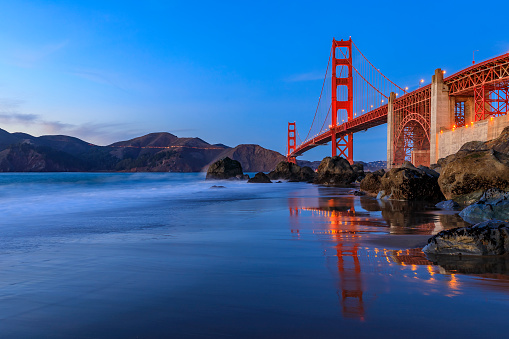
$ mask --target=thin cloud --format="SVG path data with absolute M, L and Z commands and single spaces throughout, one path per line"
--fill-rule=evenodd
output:
M 26 124 L 32 124 L 36 121 L 38 120 L 38 116 L 34 114 L 27 114 L 15 113 L 1 112 L 0 110 L 0 122 L 4 124 L 13 124 L 17 123 Z
M 24 46 L 14 49 L 10 57 L 12 63 L 18 66 L 28 68 L 34 67 L 37 63 L 62 49 L 67 45 L 69 41 L 65 40 L 60 42 L 47 44 L 42 46 L 28 48 Z
M 324 76 L 324 74 L 319 72 L 310 72 L 306 73 L 296 74 L 285 79 L 286 82 L 295 82 L 310 81 L 323 80 Z
M 87 80 L 97 83 L 112 86 L 121 90 L 126 91 L 123 87 L 119 86 L 117 82 L 112 80 L 112 76 L 107 74 L 104 72 L 89 70 L 77 70 L 68 73 L 70 74 Z
M 139 129 L 131 128 L 130 124 L 122 123 L 96 123 L 90 122 L 79 124 L 73 124 L 56 121 L 47 120 L 36 114 L 19 113 L 18 108 L 21 104 L 21 101 L 0 99 L 0 124 L 4 126 L 15 126 L 36 127 L 40 134 L 62 134 L 74 136 L 87 141 L 91 141 L 97 144 L 105 145 L 126 138 L 126 136 L 136 135 L 142 132 Z

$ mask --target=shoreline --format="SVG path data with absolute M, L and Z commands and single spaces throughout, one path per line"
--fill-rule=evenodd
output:
M 432 235 L 424 235 L 420 234 L 410 235 L 382 234 L 384 235 L 372 235 L 368 238 L 361 241 L 369 247 L 373 246 L 377 247 L 382 247 L 387 249 L 396 250 L 400 250 L 413 249 L 417 248 L 422 249 L 427 243 L 428 239 L 432 237 Z

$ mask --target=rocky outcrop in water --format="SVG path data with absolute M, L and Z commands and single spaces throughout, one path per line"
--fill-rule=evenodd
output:
M 319 165 L 314 181 L 314 183 L 326 186 L 343 186 L 348 185 L 357 180 L 359 177 L 364 175 L 363 169 L 358 167 L 352 168 L 352 167 L 347 160 L 339 156 L 334 157 L 325 157 Z
M 315 173 L 310 167 L 301 167 L 293 163 L 285 161 L 281 161 L 276 167 L 275 169 L 268 174 L 268 177 L 273 180 L 280 180 L 278 179 L 287 180 L 293 182 L 308 182 L 313 180 Z
M 237 161 L 227 157 L 217 161 L 211 165 L 209 167 L 206 175 L 206 179 L 240 179 L 244 177 L 241 164 Z
M 407 200 L 414 200 L 437 201 L 443 200 L 443 195 L 438 184 L 438 173 L 426 167 L 421 168 L 417 168 L 407 161 L 404 165 L 399 168 L 393 168 L 383 175 L 380 180 L 380 191 L 377 198 L 382 199 Z
M 460 206 L 459 204 L 452 200 L 445 200 L 447 201 L 442 201 L 436 204 L 435 207 L 445 210 L 455 210 L 459 208 Z
M 452 199 L 462 204 L 468 205 L 478 200 L 488 188 L 496 187 L 505 190 L 509 190 L 509 127 L 506 127 L 497 138 L 486 142 L 474 141 L 465 143 L 458 152 L 447 157 L 438 160 L 437 164 L 440 174 L 439 184 L 443 193 L 447 199 Z
M 457 228 L 440 232 L 428 240 L 428 244 L 422 249 L 426 253 L 444 255 L 503 255 L 509 253 L 509 223 L 498 220 L 491 220 L 469 227 Z
M 455 159 L 442 168 L 440 177 L 438 182 L 443 193 L 447 199 L 451 199 L 464 204 L 469 204 L 478 200 L 487 189 L 495 187 L 505 190 L 509 190 L 509 156 L 494 150 L 489 150 L 464 153 L 457 152 Z
M 272 182 L 268 176 L 265 173 L 261 172 L 257 172 L 254 177 L 248 180 L 248 183 L 272 183 Z
M 497 188 L 493 188 L 486 191 L 480 199 L 475 203 L 468 206 L 460 212 L 460 216 L 466 221 L 470 223 L 476 223 L 492 219 L 495 219 L 509 221 L 509 192 L 504 191 Z
M 381 179 L 385 173 L 385 169 L 381 169 L 374 172 L 368 172 L 365 176 L 360 183 L 360 189 L 367 192 L 376 194 L 380 191 Z

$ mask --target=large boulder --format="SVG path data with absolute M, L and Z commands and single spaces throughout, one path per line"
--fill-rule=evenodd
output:
M 397 200 L 412 200 L 435 201 L 443 200 L 443 195 L 438 184 L 438 173 L 425 167 L 420 169 L 415 167 L 410 163 L 405 163 L 401 168 L 394 168 L 385 173 L 380 180 L 380 194 L 376 197 Z
M 317 173 L 315 177 L 314 183 L 327 186 L 343 186 L 348 185 L 355 181 L 359 176 L 358 167 L 355 171 L 347 160 L 338 156 L 333 157 L 325 157 L 320 164 L 317 170 Z
M 281 179 L 295 182 L 300 181 L 308 182 L 313 180 L 315 173 L 309 166 L 301 167 L 293 163 L 285 161 L 282 161 L 277 165 L 275 169 L 268 174 L 268 177 L 273 180 L 277 180 Z
M 380 191 L 381 179 L 384 174 L 385 174 L 385 170 L 381 169 L 374 172 L 368 172 L 365 176 L 360 183 L 360 189 L 367 192 L 376 194 Z
M 492 219 L 495 219 L 509 221 L 509 192 L 504 191 L 497 188 L 493 188 L 487 190 L 477 202 L 467 207 L 460 212 L 460 216 L 466 221 L 472 224 Z
M 509 253 L 509 223 L 498 220 L 491 220 L 469 227 L 457 228 L 440 232 L 428 240 L 428 244 L 422 250 L 428 254 L 443 255 L 503 255 Z
M 357 177 L 355 181 L 360 183 L 365 177 L 364 167 L 364 163 L 360 162 L 357 162 L 352 165 L 351 166 L 354 171 L 355 172 L 357 173 Z
M 249 183 L 272 183 L 272 182 L 268 176 L 265 173 L 261 172 L 257 172 L 254 177 L 249 179 L 248 182 Z
M 236 179 L 244 177 L 242 167 L 239 161 L 233 160 L 228 157 L 219 160 L 210 165 L 207 172 L 206 179 Z
M 452 199 L 463 204 L 470 204 L 478 200 L 488 188 L 496 187 L 508 191 L 509 189 L 509 155 L 490 149 L 491 150 L 469 151 L 462 151 L 457 153 L 452 160 L 447 163 L 441 170 L 441 174 L 438 182 L 443 193 L 447 199 Z

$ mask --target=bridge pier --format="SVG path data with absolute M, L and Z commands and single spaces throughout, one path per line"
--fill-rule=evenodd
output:
M 441 129 L 449 129 L 453 126 L 455 121 L 454 116 L 454 99 L 449 97 L 449 87 L 444 83 L 443 72 L 439 67 L 432 77 L 431 89 L 430 108 L 430 164 L 435 164 L 438 160 L 438 145 L 439 147 L 438 139 L 438 135 Z M 451 100 L 453 103 L 451 106 Z
M 393 104 L 396 97 L 395 93 L 391 92 L 388 102 L 387 126 L 387 169 L 393 168 L 394 164 L 394 108 Z

